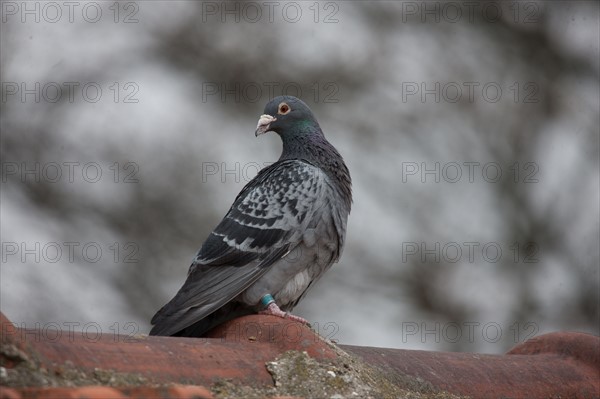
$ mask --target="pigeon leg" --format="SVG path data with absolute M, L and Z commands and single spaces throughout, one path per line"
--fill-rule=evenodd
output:
M 282 311 L 278 306 L 271 295 L 267 294 L 261 300 L 261 304 L 266 308 L 258 313 L 260 314 L 271 315 L 283 318 L 302 323 L 302 324 L 311 325 L 308 321 L 303 318 L 291 314 L 287 312 Z

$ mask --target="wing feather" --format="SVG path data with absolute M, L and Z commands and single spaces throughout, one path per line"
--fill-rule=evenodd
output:
M 325 175 L 321 170 L 307 162 L 299 160 L 287 160 L 278 162 L 264 169 L 244 187 L 223 219 L 209 236 L 196 256 L 189 270 L 187 280 L 175 297 L 153 317 L 151 335 L 172 335 L 203 319 L 233 300 L 269 270 L 270 266 L 297 246 L 313 215 L 324 203 L 319 197 Z

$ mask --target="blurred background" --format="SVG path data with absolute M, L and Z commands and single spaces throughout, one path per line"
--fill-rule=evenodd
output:
M 244 185 L 263 167 L 278 159 L 282 146 L 276 134 L 254 138 L 255 125 L 269 99 L 282 93 L 301 97 L 314 111 L 326 135 L 346 159 L 354 181 L 354 198 L 344 255 L 293 312 L 308 319 L 321 334 L 344 344 L 417 349 L 502 353 L 525 339 L 561 329 L 599 334 L 599 221 L 599 3 L 594 1 L 456 2 L 205 2 L 179 1 L 1 2 L 1 111 L 1 311 L 18 326 L 112 334 L 148 333 L 150 317 L 181 287 L 193 256 Z

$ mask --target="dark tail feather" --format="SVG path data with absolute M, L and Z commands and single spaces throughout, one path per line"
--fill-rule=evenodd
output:
M 200 320 L 188 327 L 173 334 L 171 336 L 188 337 L 201 337 L 206 333 L 212 329 L 223 323 L 241 316 L 249 315 L 255 313 L 254 309 L 236 302 L 228 303 L 211 314 Z M 154 335 L 151 332 L 150 335 Z

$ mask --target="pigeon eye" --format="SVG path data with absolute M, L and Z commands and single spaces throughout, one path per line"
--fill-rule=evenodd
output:
M 285 115 L 290 112 L 291 109 L 290 108 L 286 103 L 280 103 L 278 109 L 278 114 Z

